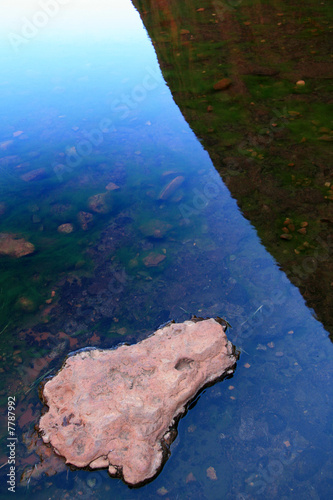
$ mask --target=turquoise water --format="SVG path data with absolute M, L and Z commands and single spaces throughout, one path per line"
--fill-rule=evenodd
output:
M 5 408 L 8 396 L 15 395 L 17 403 L 17 495 L 40 498 L 100 498 L 241 499 L 263 498 L 328 499 L 332 497 L 332 347 L 327 333 L 264 247 L 218 175 L 208 155 L 183 118 L 162 77 L 152 45 L 131 2 L 97 1 L 89 8 L 89 2 L 58 2 L 59 10 L 29 38 L 14 38 L 7 33 L 24 33 L 22 17 L 8 11 L 9 24 L 2 26 L 3 42 L 1 50 L 0 163 L 0 232 L 17 234 L 34 244 L 36 252 L 20 259 L 1 257 L 1 316 L 0 354 L 3 368 L 0 397 Z M 169 319 L 184 321 L 193 315 L 225 318 L 231 325 L 227 336 L 242 351 L 234 377 L 203 391 L 197 403 L 179 423 L 179 434 L 171 449 L 171 456 L 158 478 L 140 489 L 133 490 L 104 472 L 72 471 L 53 463 L 46 476 L 30 446 L 42 407 L 38 397 L 38 381 L 58 370 L 68 352 L 90 345 L 109 348 L 125 341 L 136 343 Z M 5 464 L 7 429 L 2 425 L 1 458 Z M 94 217 L 85 229 L 78 217 L 81 211 Z M 58 231 L 61 224 L 71 224 L 74 230 L 67 235 Z M 39 7 L 21 15 L 36 21 Z M 2 495 L 6 496 L 5 465 L 2 469 Z M 97 193 L 101 195 L 97 209 L 90 201 Z M 207 477 L 208 468 L 213 467 L 217 479 Z

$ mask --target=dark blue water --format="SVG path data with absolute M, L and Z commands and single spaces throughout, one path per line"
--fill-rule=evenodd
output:
M 2 27 L 0 98 L 0 232 L 20 235 L 35 245 L 36 253 L 20 259 L 1 258 L 1 360 L 4 366 L 1 398 L 5 407 L 9 395 L 15 394 L 20 414 L 31 416 L 18 422 L 17 489 L 19 496 L 42 498 L 94 498 L 131 499 L 137 498 L 202 499 L 330 499 L 332 494 L 332 347 L 326 332 L 305 304 L 297 288 L 291 284 L 262 245 L 254 229 L 242 215 L 206 153 L 180 113 L 162 77 L 153 47 L 130 0 L 103 2 L 67 2 L 28 39 L 18 11 L 7 13 L 9 28 Z M 90 345 L 105 347 L 140 340 L 167 320 L 185 321 L 193 314 L 206 317 L 223 316 L 230 324 L 229 339 L 242 351 L 234 377 L 207 389 L 179 425 L 179 435 L 172 447 L 172 455 L 155 481 L 135 491 L 101 471 L 95 472 L 66 470 L 50 476 L 38 472 L 39 458 L 27 449 L 42 407 L 37 394 L 38 379 L 60 367 L 68 351 Z M 94 219 L 87 229 L 82 229 L 77 215 L 82 211 L 92 213 Z M 36 21 L 40 7 L 26 8 L 21 15 Z M 93 210 L 90 198 L 101 193 L 102 208 Z M 2 430 L 2 463 L 6 463 L 6 426 Z M 45 311 L 52 290 L 56 290 L 55 308 Z M 57 230 L 61 224 L 71 224 L 73 231 L 65 235 Z M 116 185 L 115 190 L 105 189 L 110 182 Z M 9 494 L 3 481 L 1 494 Z M 25 480 L 20 483 L 20 475 L 25 469 Z M 8 35 L 18 33 L 25 41 Z

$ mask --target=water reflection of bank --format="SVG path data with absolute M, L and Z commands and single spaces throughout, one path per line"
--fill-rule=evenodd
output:
M 303 9 L 286 2 L 268 5 L 221 1 L 190 2 L 135 0 L 134 2 L 153 41 L 163 73 L 184 116 L 209 153 L 217 169 L 247 218 L 251 220 L 266 247 L 278 261 L 289 278 L 300 290 L 307 303 L 331 333 L 333 328 L 332 198 L 332 173 L 330 169 L 330 142 L 332 138 L 332 125 L 327 113 L 331 89 L 328 33 L 331 10 L 328 5 L 311 2 Z M 231 79 L 231 85 L 224 90 L 214 92 L 213 85 L 222 79 Z

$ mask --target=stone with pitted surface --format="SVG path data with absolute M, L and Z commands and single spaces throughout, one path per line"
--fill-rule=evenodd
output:
M 223 325 L 213 318 L 203 320 L 194 319 L 181 323 L 171 323 L 155 332 L 152 336 L 134 345 L 122 345 L 113 350 L 86 349 L 68 357 L 59 373 L 44 385 L 42 397 L 49 409 L 40 419 L 39 428 L 45 443 L 50 443 L 58 454 L 66 458 L 67 463 L 79 467 L 108 468 L 111 475 L 121 477 L 128 485 L 139 485 L 153 478 L 161 469 L 169 454 L 169 445 L 177 434 L 172 431 L 192 400 L 202 388 L 233 372 L 237 358 L 234 347 L 227 339 Z

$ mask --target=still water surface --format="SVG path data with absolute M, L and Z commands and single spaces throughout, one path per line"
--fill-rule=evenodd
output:
M 0 398 L 5 406 L 8 395 L 16 394 L 18 409 L 18 438 L 17 477 L 39 460 L 28 452 L 22 438 L 29 441 L 42 407 L 36 392 L 40 376 L 57 371 L 70 350 L 91 345 L 107 347 L 140 340 L 169 319 L 180 321 L 196 316 L 223 316 L 230 324 L 229 339 L 242 351 L 234 377 L 206 390 L 179 425 L 179 435 L 173 445 L 171 456 L 159 477 L 139 490 L 130 490 L 120 481 L 109 478 L 106 472 L 66 471 L 50 477 L 38 473 L 18 487 L 18 497 L 142 499 L 146 498 L 195 499 L 310 498 L 324 500 L 332 498 L 332 346 L 325 330 L 262 245 L 253 227 L 242 215 L 207 154 L 181 115 L 161 74 L 152 44 L 129 0 L 64 3 L 48 22 L 23 43 L 10 41 L 5 27 L 1 52 L 0 167 L 0 232 L 19 234 L 35 245 L 36 252 L 20 259 L 1 258 L 1 354 L 4 367 Z M 22 33 L 22 24 L 10 10 L 7 14 L 13 32 Z M 61 224 L 71 224 L 74 230 L 68 234 L 57 231 Z M 2 427 L 2 455 L 5 462 L 6 427 Z M 21 12 L 30 21 L 39 9 Z M 216 479 L 207 476 L 209 466 L 215 469 Z M 92 215 L 84 227 L 82 211 Z

